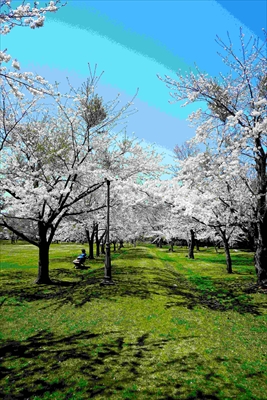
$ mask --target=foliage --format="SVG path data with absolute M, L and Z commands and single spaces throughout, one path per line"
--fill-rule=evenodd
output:
M 240 33 L 240 41 L 241 49 L 235 48 L 229 34 L 227 43 L 217 36 L 217 43 L 223 49 L 222 60 L 229 69 L 227 75 L 214 78 L 198 70 L 196 74 L 191 72 L 184 76 L 178 73 L 178 78 L 174 79 L 168 76 L 160 78 L 171 90 L 171 95 L 175 102 L 184 102 L 183 106 L 192 103 L 201 102 L 201 108 L 191 114 L 190 121 L 197 126 L 196 135 L 192 141 L 194 145 L 201 143 L 205 150 L 202 154 L 191 155 L 179 163 L 183 174 L 178 178 L 187 185 L 189 192 L 193 187 L 201 197 L 213 197 L 212 201 L 201 202 L 207 215 L 220 219 L 226 209 L 228 215 L 237 218 L 236 227 L 245 230 L 251 229 L 255 234 L 255 264 L 258 280 L 263 286 L 267 286 L 267 196 L 266 148 L 267 106 L 266 91 L 267 61 L 265 52 L 267 35 L 264 42 L 252 37 L 246 40 L 241 28 Z M 251 220 L 245 221 L 240 199 L 242 193 Z M 234 180 L 238 180 L 238 186 L 232 185 Z M 196 197 L 192 196 L 193 202 L 197 202 Z M 223 199 L 218 193 L 223 191 Z M 236 203 L 233 209 L 233 198 Z M 235 207 L 239 202 L 238 211 Z M 225 235 L 225 220 L 223 222 Z M 228 191 L 228 198 L 224 197 Z

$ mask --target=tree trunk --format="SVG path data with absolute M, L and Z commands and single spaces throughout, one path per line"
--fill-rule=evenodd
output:
M 90 259 L 94 259 L 94 241 L 91 239 L 89 243 L 89 254 L 88 258 Z
M 105 255 L 105 248 L 106 238 L 105 240 L 103 236 L 101 243 L 101 247 L 100 245 L 101 249 L 101 254 L 104 255 Z
M 257 229 L 255 226 L 255 228 L 251 230 L 253 231 L 247 233 L 247 237 L 248 247 L 250 251 L 255 252 L 256 246 L 255 247 L 256 239 L 256 233 Z
M 85 229 L 86 233 L 86 235 L 89 247 L 89 254 L 88 258 L 90 259 L 94 259 L 94 239 L 95 229 L 95 225 L 93 225 L 92 230 L 91 236 L 88 229 Z
M 267 212 L 266 193 L 267 187 L 266 164 L 266 155 L 260 143 L 260 139 L 256 139 L 255 143 L 257 148 L 261 148 L 261 156 L 257 157 L 256 158 L 257 184 L 257 208 L 256 212 L 257 216 L 257 231 L 256 248 L 254 260 L 255 260 L 255 266 L 257 277 L 257 283 L 263 287 L 267 287 Z
M 225 254 L 226 257 L 227 271 L 229 274 L 233 272 L 232 269 L 232 262 L 230 253 L 229 242 L 229 238 L 228 240 L 224 231 L 220 231 L 221 237 L 222 237 Z
M 188 253 L 188 258 L 190 259 L 194 259 L 194 254 L 195 238 L 194 232 L 191 228 L 190 233 L 190 237 Z
M 115 253 L 116 251 L 116 241 L 113 241 L 113 249 Z
M 98 222 L 95 227 L 95 233 L 96 249 L 96 256 L 99 257 L 100 255 L 100 240 L 98 236 Z
M 267 231 L 267 215 L 266 213 L 264 217 L 263 218 L 263 222 L 259 221 L 257 225 L 258 227 L 258 233 L 256 243 L 256 248 L 254 260 L 257 277 L 257 282 L 260 286 L 265 287 L 267 287 Z
M 99 240 L 100 254 L 105 254 L 105 240 L 104 238 L 106 234 L 106 229 L 101 236 Z
M 119 250 L 124 247 L 124 243 L 123 240 L 120 240 L 119 243 Z
M 39 250 L 39 255 L 38 272 L 38 276 L 35 282 L 35 283 L 40 284 L 50 284 L 51 282 L 49 275 L 49 244 L 47 241 L 46 235 L 47 233 L 47 229 L 42 222 L 39 222 L 39 246 L 38 244 Z
M 162 248 L 162 238 L 160 238 L 159 241 L 159 248 Z
M 13 233 L 15 232 L 12 232 L 11 237 L 11 244 L 15 244 L 17 241 L 17 236 Z

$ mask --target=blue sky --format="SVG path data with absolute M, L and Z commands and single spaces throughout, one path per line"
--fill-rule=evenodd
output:
M 168 155 L 176 144 L 181 144 L 194 135 L 194 130 L 188 126 L 187 118 L 192 108 L 182 108 L 177 104 L 169 104 L 168 90 L 158 78 L 156 74 L 175 76 L 177 70 L 184 72 L 194 69 L 194 62 L 201 69 L 212 75 L 226 71 L 217 52 L 219 48 L 215 41 L 216 35 L 226 40 L 228 30 L 234 43 L 238 43 L 239 30 L 241 25 L 246 36 L 256 35 L 263 39 L 262 27 L 266 29 L 267 1 L 217 1 L 213 0 L 143 1 L 78 1 L 70 0 L 67 5 L 54 14 L 48 14 L 44 28 L 36 30 L 24 28 L 14 28 L 8 36 L 2 38 L 1 48 L 8 48 L 9 54 L 18 59 L 24 70 L 32 70 L 52 81 L 65 82 L 67 75 L 75 86 L 81 84 L 88 75 L 88 62 L 92 67 L 97 64 L 99 73 L 104 71 L 99 87 L 100 94 L 108 100 L 120 93 L 122 104 L 130 99 L 139 90 L 133 105 L 139 110 L 128 121 L 127 130 L 130 135 L 134 131 L 136 136 L 166 149 Z

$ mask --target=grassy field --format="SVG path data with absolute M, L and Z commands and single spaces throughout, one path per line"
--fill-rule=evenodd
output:
M 1 244 L 1 291 L 0 295 L 1 315 L 1 369 L 0 398 L 4 400 L 11 399 L 161 399 L 215 399 L 260 400 L 267 399 L 267 295 L 256 287 L 252 253 L 245 252 L 233 252 L 233 275 L 226 274 L 224 254 L 216 254 L 214 249 L 200 249 L 194 261 L 186 258 L 186 249 L 175 247 L 175 253 L 168 252 L 168 248 L 158 249 L 151 245 L 128 246 L 112 255 L 114 286 L 100 286 L 103 276 L 103 257 L 88 263 L 85 270 L 75 270 L 71 262 L 80 251 L 81 246 L 72 244 L 54 244 L 51 249 L 50 275 L 55 284 L 48 286 L 32 284 L 37 275 L 37 249 L 27 244 Z

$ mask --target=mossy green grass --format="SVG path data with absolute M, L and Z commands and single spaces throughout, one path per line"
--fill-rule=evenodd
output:
M 53 285 L 37 285 L 33 283 L 37 274 L 38 250 L 32 246 L 25 244 L 1 244 L 1 368 L 0 399 L 133 399 L 220 399 L 261 400 L 266 398 L 267 388 L 267 294 L 256 286 L 252 254 L 244 251 L 232 252 L 234 274 L 227 274 L 223 252 L 216 253 L 213 249 L 203 249 L 195 254 L 195 260 L 186 258 L 187 249 L 175 247 L 174 253 L 169 252 L 167 247 L 160 249 L 150 245 L 127 246 L 112 255 L 112 268 L 115 285 L 102 286 L 104 260 L 102 256 L 87 262 L 84 270 L 74 270 L 72 261 L 80 251 L 81 245 L 73 244 L 53 244 L 50 253 L 50 273 Z

